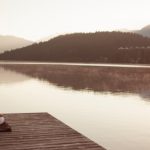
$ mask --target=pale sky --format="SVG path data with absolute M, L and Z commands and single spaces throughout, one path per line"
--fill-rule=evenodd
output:
M 123 29 L 121 28 L 132 29 L 139 29 L 146 25 L 150 24 L 150 0 L 0 0 L 0 35 L 13 35 L 26 38 L 30 40 L 36 40 L 50 35 L 77 32 L 93 32 L 97 31 Z

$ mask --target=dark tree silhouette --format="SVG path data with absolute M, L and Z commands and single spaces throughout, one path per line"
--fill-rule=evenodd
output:
M 150 63 L 150 39 L 134 33 L 109 32 L 97 32 L 95 33 L 79 33 L 63 35 L 57 37 L 50 40 L 46 42 L 43 42 L 19 49 L 8 51 L 0 55 L 0 60 L 11 60 L 36 61 L 40 61 L 63 62 L 103 62 L 108 63 L 106 62 L 113 63 Z

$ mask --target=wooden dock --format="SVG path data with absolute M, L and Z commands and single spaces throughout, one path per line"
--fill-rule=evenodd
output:
M 76 131 L 66 125 L 52 116 L 46 113 L 24 113 L 22 114 L 6 114 L 5 116 L 7 121 L 8 121 L 12 128 L 12 132 L 4 133 L 0 133 L 0 149 L 3 150 L 106 150 L 100 146 L 82 135 Z

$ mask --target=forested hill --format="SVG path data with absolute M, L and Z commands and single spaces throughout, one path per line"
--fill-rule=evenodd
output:
M 13 60 L 40 61 L 63 62 L 97 62 L 120 63 L 150 63 L 150 39 L 134 33 L 111 32 L 98 32 L 94 33 L 79 33 L 63 35 L 57 37 L 50 40 L 46 42 L 35 44 L 24 48 L 18 49 L 12 51 L 8 51 L 0 55 L 0 60 Z

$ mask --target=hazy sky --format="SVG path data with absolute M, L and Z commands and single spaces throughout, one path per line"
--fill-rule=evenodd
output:
M 149 24 L 150 24 L 150 0 L 0 0 L 0 34 L 9 35 L 14 35 L 22 37 L 33 40 L 36 40 L 49 35 L 65 33 L 76 32 L 90 32 L 106 30 L 112 30 L 124 28 L 131 29 L 137 29 Z

